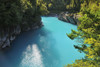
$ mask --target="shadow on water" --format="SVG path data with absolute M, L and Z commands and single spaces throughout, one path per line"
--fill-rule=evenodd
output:
M 56 50 L 55 47 L 56 42 L 52 35 L 52 34 L 49 30 L 45 29 L 45 27 L 40 28 L 42 29 L 38 29 L 34 31 L 35 30 L 29 30 L 31 31 L 21 33 L 14 41 L 12 44 L 10 49 L 9 50 L 1 51 L 0 52 L 0 66 L 4 67 L 59 67 L 57 66 L 60 62 L 59 55 Z M 39 65 L 40 62 L 40 66 Z

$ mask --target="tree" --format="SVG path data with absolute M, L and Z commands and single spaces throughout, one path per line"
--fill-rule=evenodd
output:
M 45 5 L 43 0 L 15 0 L 17 1 L 9 0 L 0 0 L 0 27 L 4 27 L 2 28 L 6 27 L 15 26 L 23 24 L 23 22 L 28 22 L 29 24 L 34 22 L 36 19 L 37 18 L 39 17 L 40 18 L 40 16 L 47 13 L 48 11 L 46 5 Z M 37 15 L 38 17 L 36 17 Z
M 68 67 L 100 67 L 100 2 L 97 2 L 100 0 L 93 1 L 95 0 L 89 0 L 88 3 L 89 1 L 88 5 L 86 1 L 84 1 L 84 2 L 81 6 L 81 10 L 79 14 L 83 15 L 82 16 L 80 19 L 79 17 L 79 21 L 82 23 L 78 26 L 78 31 L 73 31 L 73 29 L 71 34 L 68 34 L 68 36 L 72 39 L 79 38 L 83 39 L 83 43 L 79 45 L 75 45 L 75 49 L 76 48 L 82 52 L 84 52 L 86 56 L 85 55 L 85 59 L 81 59 L 72 64 L 67 66 Z

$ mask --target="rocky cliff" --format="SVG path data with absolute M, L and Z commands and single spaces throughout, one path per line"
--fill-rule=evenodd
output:
M 42 27 L 40 26 L 44 26 L 43 25 L 41 21 L 41 17 L 38 17 L 38 21 L 36 22 L 31 23 L 33 24 L 28 25 L 29 22 L 23 22 L 23 24 L 21 25 L 13 26 L 2 28 L 0 26 L 0 49 L 2 49 L 6 47 L 10 47 L 10 46 L 12 42 L 16 37 L 18 35 L 23 31 L 27 31 L 31 29 L 36 29 Z
M 35 29 L 41 27 L 42 25 L 41 19 L 41 15 L 43 15 L 47 13 L 48 12 L 47 8 L 44 3 L 43 0 L 39 1 L 41 0 L 14 0 L 16 1 L 10 0 L 0 0 L 0 48 L 4 48 L 8 46 L 10 46 L 11 42 L 15 39 L 18 34 L 20 34 L 20 32 L 25 31 L 27 31 L 31 29 Z
M 68 22 L 72 24 L 75 24 L 76 25 L 80 23 L 78 20 L 79 17 L 82 17 L 80 15 L 68 13 L 69 12 L 63 12 L 59 14 L 58 19 L 63 21 Z

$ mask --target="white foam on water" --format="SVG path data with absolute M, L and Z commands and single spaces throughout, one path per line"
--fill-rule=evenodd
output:
M 39 50 L 37 45 L 35 44 L 31 45 L 33 46 L 28 45 L 28 47 L 27 47 L 25 52 L 23 54 L 23 58 L 21 62 L 20 67 L 44 67 L 43 61 L 42 60 L 42 56 Z

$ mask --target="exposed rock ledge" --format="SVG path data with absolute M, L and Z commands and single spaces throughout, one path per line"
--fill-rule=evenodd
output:
M 42 26 L 43 26 L 42 22 L 40 21 L 37 22 L 32 24 L 28 26 L 24 26 L 27 24 L 26 22 L 21 25 L 23 26 L 17 25 L 15 28 L 14 26 L 7 28 L 0 28 L 0 49 L 2 49 L 6 47 L 9 47 L 14 39 L 15 39 L 17 35 L 21 33 L 23 31 L 27 31 L 31 29 L 36 29 L 41 27 Z M 40 19 L 39 18 L 39 20 L 40 20 Z
M 82 17 L 80 15 L 68 13 L 69 12 L 63 12 L 59 14 L 58 19 L 63 21 L 68 22 L 72 24 L 76 24 L 75 25 L 80 23 L 78 20 L 79 17 Z

